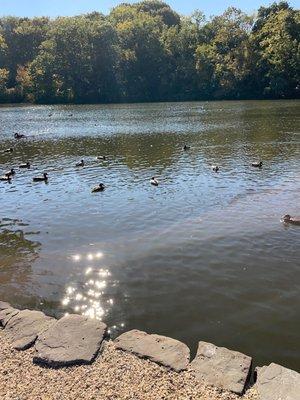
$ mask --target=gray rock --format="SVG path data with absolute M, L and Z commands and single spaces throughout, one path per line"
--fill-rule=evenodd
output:
M 20 311 L 14 308 L 10 307 L 11 308 L 7 308 L 0 311 L 0 325 L 3 327 L 5 327 L 8 321 Z
M 200 341 L 195 359 L 190 364 L 192 370 L 194 371 L 197 378 L 204 381 L 207 384 L 239 394 L 243 393 L 250 372 L 252 361 L 251 357 L 235 351 L 232 351 L 226 348 L 216 346 L 206 342 Z
M 8 308 L 12 308 L 10 304 L 6 302 L 0 301 L 0 311 L 4 310 Z
M 50 366 L 62 366 L 80 364 L 90 364 L 95 358 L 99 351 L 106 332 L 107 326 L 102 322 L 78 315 L 70 315 L 62 318 L 56 322 L 48 329 L 38 336 L 35 347 L 37 353 L 34 358 L 34 362 L 46 364 Z
M 255 387 L 259 395 L 259 400 L 273 400 L 277 399 L 284 400 L 300 400 L 300 374 L 295 371 L 285 368 L 272 362 L 269 366 L 265 366 L 256 369 L 257 377 L 257 381 Z
M 5 327 L 4 331 L 12 345 L 12 347 L 18 350 L 24 350 L 30 347 L 34 343 L 37 338 L 38 334 L 42 332 L 53 324 L 56 320 L 50 317 L 39 311 L 23 310 L 10 318 Z
M 157 363 L 170 368 L 178 372 L 187 368 L 190 358 L 190 350 L 185 344 L 177 340 L 167 337 L 154 334 L 148 334 L 145 332 L 137 330 L 132 330 L 122 334 L 114 341 L 117 348 L 137 355 L 143 358 L 147 358 Z

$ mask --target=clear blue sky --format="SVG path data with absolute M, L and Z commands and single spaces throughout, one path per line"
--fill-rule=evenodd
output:
M 59 15 L 75 15 L 92 11 L 99 11 L 107 14 L 111 8 L 122 2 L 134 3 L 134 0 L 46 0 L 0 0 L 0 15 L 33 16 L 49 16 L 53 17 Z M 229 6 L 235 6 L 247 12 L 252 12 L 262 5 L 267 5 L 273 2 L 272 0 L 268 1 L 262 0 L 201 0 L 171 0 L 165 1 L 173 7 L 177 12 L 184 14 L 190 14 L 193 10 L 198 9 L 204 11 L 207 16 L 219 14 L 225 10 Z M 300 0 L 292 0 L 289 3 L 296 8 L 300 8 Z

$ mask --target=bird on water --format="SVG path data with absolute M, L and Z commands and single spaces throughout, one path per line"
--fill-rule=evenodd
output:
M 261 168 L 262 168 L 263 164 L 263 162 L 261 161 L 257 162 L 253 162 L 251 165 L 252 167 Z
M 21 163 L 19 166 L 19 168 L 24 168 L 22 169 L 26 168 L 29 169 L 30 167 L 30 163 L 28 162 L 24 163 Z
M 300 225 L 300 217 L 292 217 L 291 215 L 287 214 L 282 217 L 282 222 L 287 223 L 298 225 Z
M 14 137 L 15 139 L 19 139 L 26 138 L 26 136 L 24 134 L 14 133 Z
M 105 189 L 105 185 L 102 183 L 101 183 L 93 188 L 92 189 L 91 191 L 92 193 L 104 191 Z
M 154 186 L 158 186 L 158 184 L 159 184 L 157 179 L 154 177 L 153 176 L 150 180 L 150 184 Z
M 76 167 L 84 167 L 84 162 L 83 158 L 80 162 L 76 163 Z
M 48 175 L 47 173 L 43 173 L 43 175 L 42 176 L 34 177 L 33 180 L 34 182 L 38 182 L 42 181 L 47 182 L 48 180 Z
M 218 172 L 220 168 L 219 167 L 218 165 L 214 165 L 211 167 L 214 172 Z
M 0 177 L 0 181 L 4 181 L 10 183 L 11 181 L 11 176 L 3 175 L 5 176 L 2 176 Z
M 15 171 L 12 167 L 10 170 L 5 172 L 4 175 L 10 177 L 14 175 L 15 175 Z

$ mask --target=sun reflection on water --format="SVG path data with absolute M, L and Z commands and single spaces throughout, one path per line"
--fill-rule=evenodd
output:
M 99 262 L 105 255 L 99 251 L 94 253 L 80 254 L 75 254 L 70 258 L 75 262 L 93 262 L 92 265 L 84 266 L 84 273 L 83 271 L 84 281 L 79 285 L 71 285 L 66 288 L 64 297 L 62 300 L 62 305 L 68 309 L 68 311 L 72 310 L 75 312 L 91 318 L 102 320 L 114 304 L 114 299 L 109 297 L 107 290 L 109 287 L 109 283 L 111 274 L 108 268 L 103 266 L 104 265 L 99 266 Z M 109 329 L 111 330 L 118 329 L 116 325 Z M 120 326 L 121 327 L 125 326 L 123 322 Z

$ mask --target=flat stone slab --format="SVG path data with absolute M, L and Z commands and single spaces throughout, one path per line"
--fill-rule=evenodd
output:
M 38 311 L 22 310 L 15 315 L 10 318 L 5 327 L 4 331 L 12 345 L 12 347 L 18 350 L 24 350 L 28 348 L 33 345 L 37 338 L 38 334 L 42 332 L 46 329 L 57 320 L 46 315 L 42 312 Z
M 6 308 L 0 311 L 0 325 L 3 327 L 7 326 L 6 325 L 12 317 L 19 313 L 19 310 L 11 307 L 7 308 Z
M 252 358 L 239 352 L 233 351 L 222 347 L 218 347 L 213 344 L 201 341 L 200 341 L 195 359 L 191 362 L 190 366 L 197 378 L 203 381 L 207 384 L 239 394 L 243 393 L 250 371 L 252 362 Z
M 255 387 L 259 395 L 259 400 L 273 400 L 277 399 L 284 400 L 300 400 L 300 374 L 295 371 L 286 368 L 272 362 L 269 366 L 265 366 L 256 369 L 257 379 Z
M 190 350 L 185 344 L 177 340 L 167 337 L 154 334 L 148 334 L 145 332 L 137 330 L 132 330 L 120 335 L 115 341 L 116 348 L 132 353 L 140 357 L 149 359 L 152 361 L 172 369 L 178 372 L 187 368 L 190 358 Z
M 0 302 L 0 311 L 4 310 L 8 308 L 12 308 L 12 307 L 9 303 L 1 301 Z
M 34 358 L 34 362 L 46 364 L 55 367 L 79 364 L 90 364 L 95 358 L 99 351 L 106 332 L 107 326 L 102 322 L 79 315 L 72 314 L 62 318 L 53 324 L 45 331 L 39 335 L 35 344 L 36 354 Z

